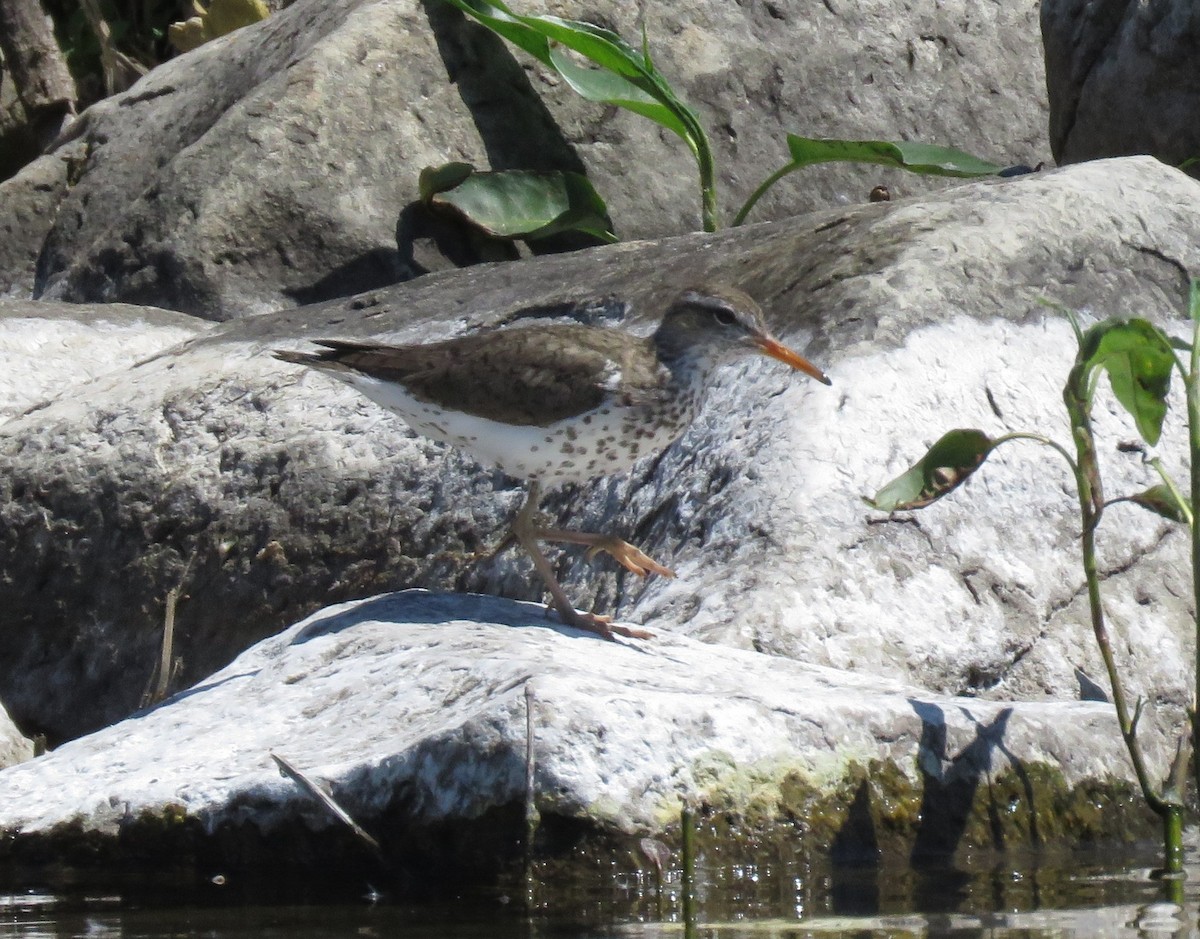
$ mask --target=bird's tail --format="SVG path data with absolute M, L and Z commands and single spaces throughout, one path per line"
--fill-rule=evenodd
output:
M 315 364 L 320 361 L 320 355 L 289 350 L 273 350 L 273 356 L 275 359 L 295 364 L 308 365 Z
M 336 340 L 318 339 L 313 342 L 323 348 L 315 352 L 302 352 L 291 350 L 273 350 L 273 357 L 284 362 L 328 369 L 337 369 L 345 367 L 341 360 L 346 356 L 376 348 L 377 343 L 348 340 Z

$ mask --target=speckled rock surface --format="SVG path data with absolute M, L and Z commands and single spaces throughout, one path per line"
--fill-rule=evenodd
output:
M 774 224 L 459 272 L 347 300 L 239 321 L 8 423 L 0 440 L 0 523 L 12 535 L 1 542 L 0 694 L 16 719 L 59 742 L 129 715 L 158 659 L 166 596 L 181 586 L 175 636 L 179 687 L 199 681 L 249 645 L 329 602 L 412 586 L 540 599 L 542 593 L 524 558 L 511 551 L 487 561 L 473 555 L 500 539 L 523 494 L 518 486 L 427 440 L 335 381 L 271 359 L 269 349 L 320 336 L 434 338 L 548 312 L 552 303 L 610 296 L 633 304 L 623 326 L 647 332 L 660 306 L 680 287 L 710 279 L 744 287 L 760 300 L 776 333 L 829 371 L 833 388 L 798 380 L 766 359 L 720 373 L 697 425 L 672 448 L 625 475 L 552 494 L 544 506 L 560 524 L 623 533 L 680 573 L 678 580 L 637 580 L 569 549 L 556 556 L 557 570 L 575 603 L 667 632 L 920 685 L 938 693 L 1022 699 L 1076 697 L 1076 667 L 1098 681 L 1103 676 L 1082 603 L 1073 494 L 1053 454 L 1031 445 L 1011 446 L 955 497 L 918 515 L 888 519 L 861 502 L 952 426 L 1041 431 L 1066 439 L 1059 392 L 1074 355 L 1069 327 L 1038 296 L 1080 308 L 1086 316 L 1140 315 L 1178 322 L 1189 274 L 1200 271 L 1200 190 L 1193 180 L 1148 158 L 1091 164 L 1001 183 L 965 185 L 930 199 L 824 213 Z M 1118 504 L 1101 531 L 1101 568 L 1131 690 L 1177 706 L 1189 699 L 1192 636 L 1183 535 L 1161 519 Z M 1111 497 L 1153 482 L 1140 454 L 1116 446 L 1133 432 L 1106 393 L 1097 414 Z M 1179 471 L 1181 431 L 1173 415 L 1159 453 Z
M 136 362 L 204 332 L 211 324 L 173 311 L 119 304 L 75 304 L 9 299 L 0 301 L 0 360 L 5 364 L 0 376 L 0 423 L 34 405 L 61 397 L 72 397 L 77 388 L 108 372 L 123 372 Z

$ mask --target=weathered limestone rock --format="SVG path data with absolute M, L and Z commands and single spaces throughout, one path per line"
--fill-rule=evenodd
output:
M 676 842 L 681 805 L 731 820 L 763 839 L 779 836 L 791 854 L 823 855 L 836 837 L 843 850 L 955 853 L 1022 843 L 1036 830 L 1041 845 L 1087 838 L 1132 839 L 1149 831 L 1148 814 L 1125 801 L 1130 775 L 1110 707 L 1095 703 L 1002 703 L 941 697 L 899 683 L 662 634 L 652 643 L 615 643 L 548 625 L 539 606 L 489 598 L 406 592 L 331 608 L 254 647 L 197 687 L 153 709 L 0 776 L 0 863 L 80 857 L 88 878 L 174 870 L 187 885 L 221 874 L 236 885 L 249 868 L 336 883 L 362 877 L 378 889 L 442 878 L 460 889 L 518 866 L 526 839 L 524 804 L 531 798 L 543 831 L 575 830 L 571 853 L 576 860 L 648 833 Z M 363 874 L 365 852 L 290 779 L 280 778 L 270 754 L 277 754 L 312 778 L 328 781 L 339 804 L 381 843 L 390 866 Z M 533 858 L 562 853 L 561 840 L 534 834 Z M 534 784 L 525 786 L 530 740 Z M 739 850 L 730 831 L 725 853 Z
M 1055 159 L 1061 164 L 1121 155 L 1150 154 L 1174 166 L 1200 154 L 1200 129 L 1195 116 L 1200 110 L 1200 78 L 1195 67 L 1195 50 L 1200 40 L 1200 12 L 1190 0 L 1165 0 L 1153 3 L 1131 3 L 1126 0 L 1041 0 L 1041 19 L 1050 107 L 1050 141 Z
M 157 660 L 166 595 L 182 584 L 175 634 L 179 687 L 201 680 L 247 646 L 328 602 L 414 585 L 539 599 L 541 589 L 515 552 L 476 562 L 470 555 L 498 541 L 522 494 L 514 485 L 427 440 L 331 379 L 271 360 L 269 349 L 322 336 L 389 335 L 403 341 L 449 335 L 590 297 L 619 297 L 634 304 L 625 326 L 640 331 L 679 287 L 711 279 L 741 286 L 761 300 L 777 333 L 828 369 L 834 388 L 796 380 L 767 361 L 721 373 L 697 427 L 668 451 L 625 476 L 561 492 L 546 507 L 563 525 L 623 532 L 680 573 L 678 580 L 641 582 L 570 550 L 559 556 L 558 571 L 576 602 L 655 629 L 921 685 L 939 693 L 1008 698 L 1075 697 L 1077 669 L 1102 677 L 1081 601 L 1076 522 L 1065 469 L 1034 445 L 1006 450 L 954 498 L 917 516 L 887 519 L 861 503 L 950 427 L 976 425 L 991 433 L 1028 428 L 1064 438 L 1059 390 L 1075 353 L 1068 325 L 1036 301 L 1043 295 L 1095 315 L 1180 316 L 1189 275 L 1200 270 L 1200 188 L 1186 176 L 1149 159 L 1132 159 L 956 188 L 934 198 L 828 212 L 774 224 L 463 271 L 332 303 L 241 320 L 6 423 L 0 443 L 0 544 L 0 694 L 18 722 L 61 741 L 130 714 Z M 1192 632 L 1182 532 L 1124 504 L 1113 508 L 1101 533 L 1102 567 L 1131 689 L 1179 706 L 1189 700 Z M 1138 455 L 1115 447 L 1134 432 L 1107 397 L 1098 408 L 1110 497 L 1154 481 Z M 1182 437 L 1174 419 L 1159 451 L 1178 472 Z
M 5 364 L 0 376 L 0 424 L 33 406 L 56 398 L 73 399 L 73 390 L 108 372 L 123 372 L 138 361 L 191 338 L 209 328 L 210 324 L 173 311 L 119 304 L 71 304 L 10 299 L 0 301 L 0 360 Z
M 47 298 L 147 303 L 223 320 L 384 286 L 471 255 L 463 241 L 414 209 L 419 170 L 456 159 L 501 168 L 585 170 L 605 197 L 622 238 L 658 237 L 699 228 L 697 172 L 685 147 L 667 132 L 632 114 L 588 104 L 438 0 L 301 0 L 266 20 L 163 64 L 125 93 L 95 105 L 72 130 L 88 157 L 42 244 L 36 290 Z M 920 12 L 902 2 L 750 4 L 688 1 L 646 6 L 644 23 L 657 63 L 702 117 L 717 150 L 722 204 L 728 218 L 764 178 L 786 161 L 785 134 L 926 140 L 959 146 L 1001 163 L 1035 163 L 1045 155 L 1045 100 L 1033 9 L 956 0 Z M 758 206 L 755 219 L 779 218 L 821 206 L 863 202 L 875 182 L 887 181 L 896 194 L 923 192 L 946 183 L 843 165 L 795 174 Z M 629 4 L 605 0 L 587 5 L 586 16 L 616 28 L 636 45 L 641 25 Z M 520 6 L 532 12 L 558 6 L 530 1 Z

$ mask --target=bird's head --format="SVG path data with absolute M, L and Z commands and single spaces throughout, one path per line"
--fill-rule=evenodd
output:
M 669 307 L 653 338 L 661 358 L 668 362 L 697 358 L 715 362 L 741 354 L 754 353 L 763 354 L 779 360 L 827 385 L 831 382 L 818 367 L 775 339 L 768 329 L 761 310 L 755 301 L 741 291 L 726 286 L 684 290 Z

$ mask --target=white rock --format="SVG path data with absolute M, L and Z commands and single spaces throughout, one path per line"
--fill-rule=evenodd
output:
M 210 325 L 191 317 L 168 310 L 119 304 L 73 304 L 0 298 L 0 360 L 5 364 L 0 373 L 0 423 L 36 404 L 55 399 L 105 373 L 125 371 L 136 362 L 197 335 Z
M 681 804 L 717 796 L 732 809 L 792 773 L 821 791 L 841 783 L 850 764 L 888 759 L 916 780 L 918 764 L 942 782 L 1047 764 L 1068 784 L 1130 776 L 1110 706 L 1095 703 L 1007 704 L 940 697 L 900 683 L 662 634 L 651 642 L 611 642 L 548 624 L 541 606 L 489 598 L 408 591 L 330 608 L 247 650 L 226 668 L 160 706 L 0 774 L 0 826 L 34 836 L 69 821 L 112 836 L 127 818 L 179 805 L 211 831 L 224 824 L 251 824 L 266 831 L 296 816 L 321 829 L 330 821 L 274 767 L 269 754 L 278 753 L 310 776 L 331 781 L 338 801 L 368 829 L 403 790 L 411 824 L 470 818 L 525 798 L 526 690 L 533 696 L 535 802 L 542 813 L 590 820 L 619 831 L 657 831 L 677 820 Z

